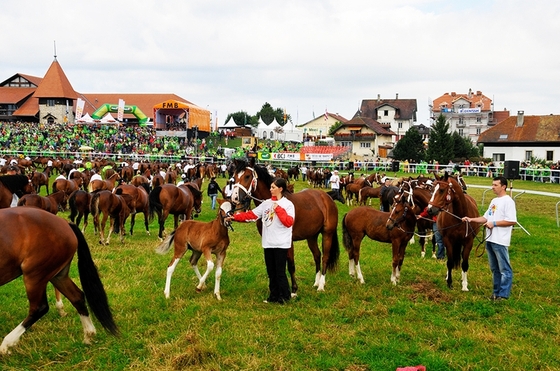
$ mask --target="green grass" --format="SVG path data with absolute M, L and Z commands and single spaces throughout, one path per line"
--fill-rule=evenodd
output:
M 511 259 L 515 274 L 512 296 L 507 302 L 493 303 L 487 299 L 491 292 L 491 279 L 485 254 L 479 258 L 482 248 L 470 255 L 469 292 L 460 291 L 460 272 L 454 271 L 454 289 L 448 289 L 445 282 L 445 265 L 430 258 L 421 259 L 418 244 L 408 246 L 399 286 L 390 284 L 391 254 L 389 245 L 365 239 L 362 245 L 361 264 L 366 283 L 362 285 L 348 275 L 346 253 L 342 251 L 338 271 L 327 275 L 326 292 L 317 292 L 314 287 L 314 263 L 305 242 L 296 242 L 296 258 L 299 293 L 295 300 L 283 306 L 262 303 L 268 292 L 260 238 L 253 224 L 235 224 L 221 282 L 222 302 L 213 298 L 214 274 L 210 275 L 206 289 L 199 294 L 195 290 L 197 281 L 186 257 L 180 262 L 173 276 L 170 299 L 164 299 L 165 270 L 173 254 L 161 256 L 153 252 L 158 243 L 156 222 L 150 224 L 151 236 L 146 236 L 137 217 L 135 235 L 126 237 L 124 245 L 112 237 L 110 246 L 98 245 L 91 219 L 86 236 L 105 285 L 115 318 L 123 334 L 117 338 L 107 335 L 97 322 L 98 335 L 91 346 L 83 345 L 80 320 L 66 299 L 65 304 L 68 316 L 61 319 L 55 309 L 52 286 L 47 290 L 52 310 L 27 332 L 9 356 L 0 357 L 0 369 L 5 370 L 202 370 L 393 370 L 402 366 L 422 364 L 429 370 L 555 370 L 560 368 L 559 278 L 555 205 L 560 199 L 526 194 L 517 198 L 518 220 L 532 235 L 516 229 L 512 237 Z M 0 335 L 5 337 L 27 314 L 27 304 L 22 279 L 1 287 Z M 532 189 L 560 193 L 559 185 L 515 181 L 515 189 Z M 216 216 L 205 199 L 201 220 L 210 221 Z M 489 178 L 467 178 L 467 184 L 491 185 Z M 483 189 L 470 188 L 468 192 L 481 202 Z M 338 203 L 340 218 L 350 208 Z M 75 263 L 71 275 L 79 283 Z M 172 226 L 170 217 L 165 230 L 170 233 Z M 298 182 L 296 190 L 308 186 Z M 201 259 L 200 270 L 206 269 Z

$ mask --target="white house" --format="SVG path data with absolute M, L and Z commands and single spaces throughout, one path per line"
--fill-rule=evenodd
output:
M 337 114 L 326 112 L 324 114 L 296 127 L 303 131 L 303 138 L 312 137 L 318 139 L 328 136 L 329 130 L 335 123 L 339 122 L 344 123 L 348 121 L 347 119 Z

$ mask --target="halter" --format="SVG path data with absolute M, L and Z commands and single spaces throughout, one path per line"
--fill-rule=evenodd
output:
M 254 168 L 250 167 L 246 167 L 245 170 L 250 170 L 252 173 L 253 178 L 250 185 L 248 189 L 240 183 L 235 183 L 233 186 L 233 190 L 234 192 L 236 188 L 243 190 L 246 196 L 256 201 L 262 202 L 265 201 L 252 196 L 252 191 L 257 189 L 258 181 L 258 176 Z M 237 177 L 239 178 L 241 177 L 241 173 L 238 173 Z M 237 192 L 239 195 L 239 190 Z

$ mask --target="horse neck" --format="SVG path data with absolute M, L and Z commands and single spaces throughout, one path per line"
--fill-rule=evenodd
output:
M 453 197 L 452 204 L 453 214 L 460 216 L 464 216 L 468 215 L 468 202 L 463 191 L 461 186 L 457 183 L 453 188 L 455 192 L 455 197 Z

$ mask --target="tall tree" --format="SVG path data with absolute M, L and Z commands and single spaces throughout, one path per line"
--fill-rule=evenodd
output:
M 468 158 L 478 157 L 479 153 L 478 151 L 478 147 L 474 146 L 471 140 L 462 136 L 458 132 L 454 132 L 452 135 L 453 144 L 454 148 L 454 158 L 458 160 L 462 161 Z
M 422 137 L 418 131 L 416 127 L 411 127 L 405 134 L 397 143 L 393 151 L 393 155 L 395 159 L 400 160 L 411 160 L 415 163 L 421 162 L 425 157 L 425 150 Z
M 453 142 L 449 133 L 449 126 L 444 115 L 440 114 L 430 132 L 427 154 L 427 159 L 437 161 L 441 164 L 447 164 L 454 156 L 454 147 Z
M 268 125 L 275 119 L 282 127 L 286 123 L 291 121 L 291 116 L 285 112 L 285 110 L 281 108 L 274 109 L 268 102 L 265 102 L 259 112 L 257 112 L 257 116 L 260 117 L 265 124 Z

